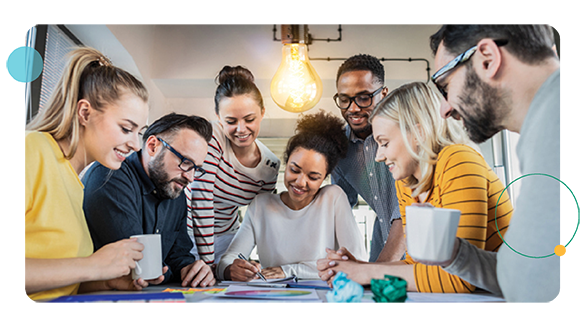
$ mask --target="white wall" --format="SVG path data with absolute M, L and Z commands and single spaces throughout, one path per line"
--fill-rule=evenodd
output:
M 132 56 L 155 98 L 151 103 L 150 120 L 172 111 L 200 115 L 214 120 L 213 99 L 216 86 L 214 79 L 224 65 L 243 65 L 251 70 L 264 97 L 266 112 L 265 119 L 296 119 L 299 115 L 286 112 L 275 105 L 269 94 L 270 82 L 280 63 L 282 44 L 273 40 L 272 25 L 107 25 L 109 29 Z M 438 29 L 438 25 L 342 25 L 342 42 L 314 42 L 309 48 L 310 58 L 327 57 L 345 58 L 358 53 L 366 53 L 385 58 L 426 58 L 433 72 L 433 61 L 428 44 L 428 37 Z M 388 62 L 384 63 L 386 71 L 386 84 L 390 89 L 410 81 L 427 79 L 426 62 Z M 332 97 L 335 93 L 335 77 L 337 69 L 343 61 L 313 61 L 313 65 L 322 79 L 324 90 L 322 99 L 312 111 L 321 108 L 339 114 L 338 109 L 333 105 Z M 337 25 L 310 25 L 309 30 L 314 38 L 338 38 Z M 268 135 L 274 136 L 274 131 L 266 130 Z M 280 38 L 280 27 L 278 26 L 277 38 Z

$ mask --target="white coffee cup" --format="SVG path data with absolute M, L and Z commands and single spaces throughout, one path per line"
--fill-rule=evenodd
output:
M 441 262 L 448 261 L 451 257 L 459 222 L 461 211 L 453 209 L 437 208 L 429 206 L 408 206 L 406 209 L 406 230 L 407 250 L 410 256 L 418 261 Z
M 136 238 L 138 242 L 144 245 L 144 248 L 142 252 L 143 258 L 136 262 L 136 267 L 132 271 L 132 278 L 135 280 L 141 278 L 145 280 L 158 278 L 162 273 L 162 259 L 161 234 L 145 234 L 143 235 L 134 235 L 129 238 Z

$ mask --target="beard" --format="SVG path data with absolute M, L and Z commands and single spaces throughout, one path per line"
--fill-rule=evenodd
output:
M 369 123 L 362 127 L 356 128 L 350 123 L 350 117 L 363 117 L 367 120 L 369 119 L 369 115 L 367 114 L 348 114 L 345 118 L 349 126 L 352 130 L 356 136 L 360 136 L 364 135 L 368 136 L 372 134 L 372 125 Z
M 500 131 L 504 129 L 501 123 L 506 105 L 504 97 L 500 89 L 493 87 L 479 79 L 479 76 L 470 67 L 467 71 L 465 85 L 462 96 L 460 98 L 462 103 L 461 107 L 466 110 L 457 110 L 463 120 L 465 128 L 470 139 L 474 142 L 479 144 L 484 142 Z
M 155 186 L 159 191 L 161 197 L 171 199 L 175 199 L 179 197 L 183 192 L 186 186 L 190 182 L 184 178 L 176 178 L 170 179 L 168 174 L 165 169 L 163 160 L 165 151 L 163 151 L 152 161 L 148 162 L 148 168 L 149 176 Z M 185 186 L 181 188 L 177 188 L 174 182 L 180 183 L 180 184 Z

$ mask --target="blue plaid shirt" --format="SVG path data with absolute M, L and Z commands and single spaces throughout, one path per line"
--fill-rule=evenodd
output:
M 347 156 L 338 163 L 331 175 L 332 183 L 340 186 L 346 193 L 352 207 L 357 204 L 359 194 L 374 211 L 377 215 L 373 231 L 369 261 L 373 262 L 377 259 L 386 242 L 390 229 L 393 220 L 401 217 L 395 187 L 395 182 L 385 163 L 374 162 L 378 147 L 371 134 L 364 141 L 355 136 L 350 127 L 346 125 L 346 134 L 349 140 L 349 146 Z

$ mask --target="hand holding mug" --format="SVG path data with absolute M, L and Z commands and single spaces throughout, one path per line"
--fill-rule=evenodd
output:
M 92 270 L 98 274 L 93 280 L 107 280 L 124 276 L 129 274 L 132 268 L 134 268 L 137 260 L 141 260 L 144 256 L 141 252 L 145 248 L 142 244 L 133 239 L 126 239 L 107 244 L 98 250 L 89 257 L 96 267 Z
M 132 272 L 132 279 L 136 280 L 140 279 L 144 280 L 157 280 L 163 274 L 162 269 L 162 257 L 161 234 L 146 234 L 144 235 L 137 235 L 131 236 L 131 239 L 136 239 L 138 243 L 142 244 L 144 248 L 142 252 L 143 257 L 135 263 L 135 266 Z

